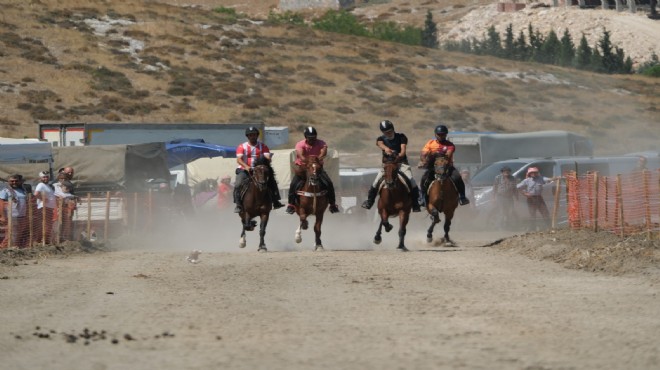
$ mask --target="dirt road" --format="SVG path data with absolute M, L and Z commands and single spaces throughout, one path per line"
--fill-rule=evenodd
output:
M 181 369 L 238 368 L 249 369 L 354 368 L 365 369 L 458 369 L 656 369 L 660 367 L 660 291 L 657 276 L 631 275 L 620 277 L 568 270 L 555 263 L 534 260 L 497 247 L 479 247 L 498 236 L 460 229 L 452 234 L 460 246 L 453 248 L 429 247 L 420 240 L 422 225 L 409 231 L 408 245 L 411 253 L 395 253 L 395 233 L 386 234 L 383 246 L 371 247 L 372 227 L 353 230 L 349 224 L 326 224 L 325 246 L 333 251 L 311 252 L 309 232 L 301 247 L 286 243 L 294 231 L 276 218 L 268 236 L 270 253 L 255 253 L 255 234 L 250 235 L 248 251 L 238 253 L 235 243 L 238 238 L 221 227 L 206 235 L 180 234 L 151 246 L 125 245 L 126 249 L 114 252 L 41 259 L 14 266 L 0 266 L 0 310 L 4 322 L 0 330 L 1 369 L 115 369 L 138 368 Z M 198 265 L 184 260 L 191 248 L 204 249 Z

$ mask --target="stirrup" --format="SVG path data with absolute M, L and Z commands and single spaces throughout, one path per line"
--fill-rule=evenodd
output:
M 415 203 L 413 203 L 412 206 L 412 211 L 415 212 L 421 212 L 421 208 L 419 204 Z
M 285 212 L 288 214 L 294 214 L 295 212 L 295 206 L 290 204 L 289 204 L 286 209 Z
M 362 208 L 369 209 L 372 207 L 375 202 L 376 201 L 372 201 L 368 199 L 364 201 L 361 206 Z
M 338 213 L 339 211 L 339 209 L 337 205 L 335 204 L 331 204 L 329 207 L 329 211 L 332 213 Z
M 284 207 L 284 203 L 283 205 L 280 201 L 275 201 L 274 203 L 273 201 L 273 205 L 272 203 L 274 209 L 278 209 L 282 207 Z
M 460 198 L 459 200 L 459 204 L 462 205 L 466 205 L 470 203 L 469 199 L 465 198 Z

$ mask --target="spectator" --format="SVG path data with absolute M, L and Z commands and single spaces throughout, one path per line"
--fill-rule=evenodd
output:
M 231 184 L 231 178 L 228 174 L 222 178 L 220 183 L 217 188 L 218 194 L 218 208 L 222 209 L 226 208 L 229 203 L 229 198 L 233 192 L 233 187 Z
M 550 183 L 555 179 L 541 176 L 537 167 L 529 167 L 527 171 L 527 177 L 519 184 L 517 186 L 527 198 L 527 202 L 532 230 L 536 230 L 536 212 L 538 211 L 543 218 L 546 225 L 546 228 L 550 226 L 550 217 L 548 209 L 542 195 L 543 185 Z
M 57 211 L 54 215 L 54 232 L 59 232 L 59 240 L 73 240 L 73 214 L 76 209 L 76 197 L 71 192 L 74 186 L 72 183 L 64 178 L 62 181 L 58 182 L 59 192 L 57 189 L 53 192 L 57 198 L 57 205 L 58 203 Z
M 22 186 L 22 175 L 15 174 L 8 177 L 8 186 L 0 191 L 0 224 L 8 226 L 10 216 L 12 220 L 11 231 L 6 230 L 4 239 L 0 245 L 0 248 L 6 248 L 9 246 L 22 248 L 27 246 L 27 242 L 29 237 L 29 224 L 27 218 L 27 209 L 28 205 L 27 198 L 27 194 Z
M 50 175 L 49 171 L 43 171 L 39 173 L 40 182 L 36 186 L 34 192 L 35 198 L 36 196 L 37 209 L 35 213 L 34 221 L 37 242 L 42 242 L 51 243 L 51 237 L 53 217 L 56 207 L 56 199 L 53 187 L 49 183 Z
M 640 156 L 637 163 L 635 170 L 636 171 L 643 171 L 647 170 L 647 161 L 646 157 L 642 156 Z
M 499 214 L 501 217 L 501 226 L 511 226 L 515 219 L 514 202 L 518 195 L 515 178 L 511 175 L 511 170 L 507 165 L 501 168 L 501 174 L 497 175 L 494 181 L 492 193 L 495 200 L 496 210 L 502 212 Z

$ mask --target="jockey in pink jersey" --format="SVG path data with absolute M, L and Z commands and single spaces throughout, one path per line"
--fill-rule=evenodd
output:
M 253 127 L 248 127 L 245 132 L 248 141 L 241 144 L 237 147 L 236 154 L 238 166 L 236 173 L 235 185 L 233 194 L 236 207 L 234 212 L 239 214 L 242 210 L 242 203 L 240 198 L 240 194 L 244 183 L 249 176 L 248 171 L 252 171 L 256 161 L 261 158 L 266 158 L 270 164 L 271 153 L 267 145 L 258 140 L 259 132 L 257 128 Z M 269 164 L 272 176 L 269 176 L 267 184 L 271 192 L 271 199 L 274 210 L 284 206 L 280 201 L 280 196 L 278 187 L 275 178 L 275 174 Z
M 301 178 L 298 175 L 302 170 L 307 156 L 317 156 L 322 163 L 327 154 L 327 144 L 322 140 L 317 139 L 317 130 L 310 126 L 305 129 L 304 134 L 305 139 L 298 142 L 295 147 L 296 153 L 296 159 L 294 163 L 294 173 L 289 190 L 288 197 L 289 204 L 286 210 L 287 213 L 291 214 L 295 213 L 296 196 L 296 192 L 302 184 Z M 334 186 L 330 178 L 324 170 L 320 175 L 322 183 L 327 187 L 329 206 L 330 213 L 340 212 L 336 203 Z

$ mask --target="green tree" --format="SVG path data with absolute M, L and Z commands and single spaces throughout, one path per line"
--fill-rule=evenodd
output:
M 508 59 L 516 59 L 516 45 L 515 43 L 512 24 L 510 23 L 506 29 L 504 40 L 504 45 L 503 56 Z
M 369 32 L 367 28 L 359 22 L 355 16 L 343 10 L 340 11 L 330 10 L 320 18 L 313 21 L 313 28 L 324 31 L 334 32 L 359 36 L 369 36 Z
M 496 31 L 494 26 L 490 26 L 487 32 L 487 38 L 484 44 L 484 53 L 493 56 L 501 57 L 503 55 L 503 51 L 501 43 L 500 35 Z
M 602 70 L 606 73 L 614 73 L 618 72 L 619 68 L 616 53 L 613 49 L 613 46 L 610 39 L 610 34 L 608 30 L 604 30 L 602 37 L 599 39 L 598 44 L 599 50 L 601 54 Z
M 569 66 L 573 65 L 575 57 L 576 52 L 575 47 L 570 34 L 567 27 L 564 32 L 560 41 L 561 43 L 559 58 L 559 64 L 562 66 Z
M 424 29 L 423 29 L 421 38 L 422 40 L 421 42 L 422 46 L 429 48 L 438 48 L 438 41 L 437 26 L 435 22 L 433 21 L 433 17 L 431 12 L 429 9 L 426 16 Z
M 528 58 L 528 47 L 526 39 L 523 31 L 521 30 L 517 39 L 516 39 L 514 47 L 515 51 L 515 59 L 518 60 L 527 60 Z
M 589 46 L 585 35 L 583 34 L 578 47 L 576 51 L 575 64 L 576 68 L 581 69 L 590 69 L 591 60 L 593 51 L 591 47 Z
M 589 70 L 600 73 L 604 73 L 605 71 L 603 67 L 603 62 L 602 57 L 598 49 L 594 48 L 592 51 L 590 60 L 588 68 Z
M 558 38 L 554 30 L 550 30 L 541 47 L 540 50 L 537 61 L 548 64 L 559 64 L 559 58 L 561 51 L 561 43 Z

